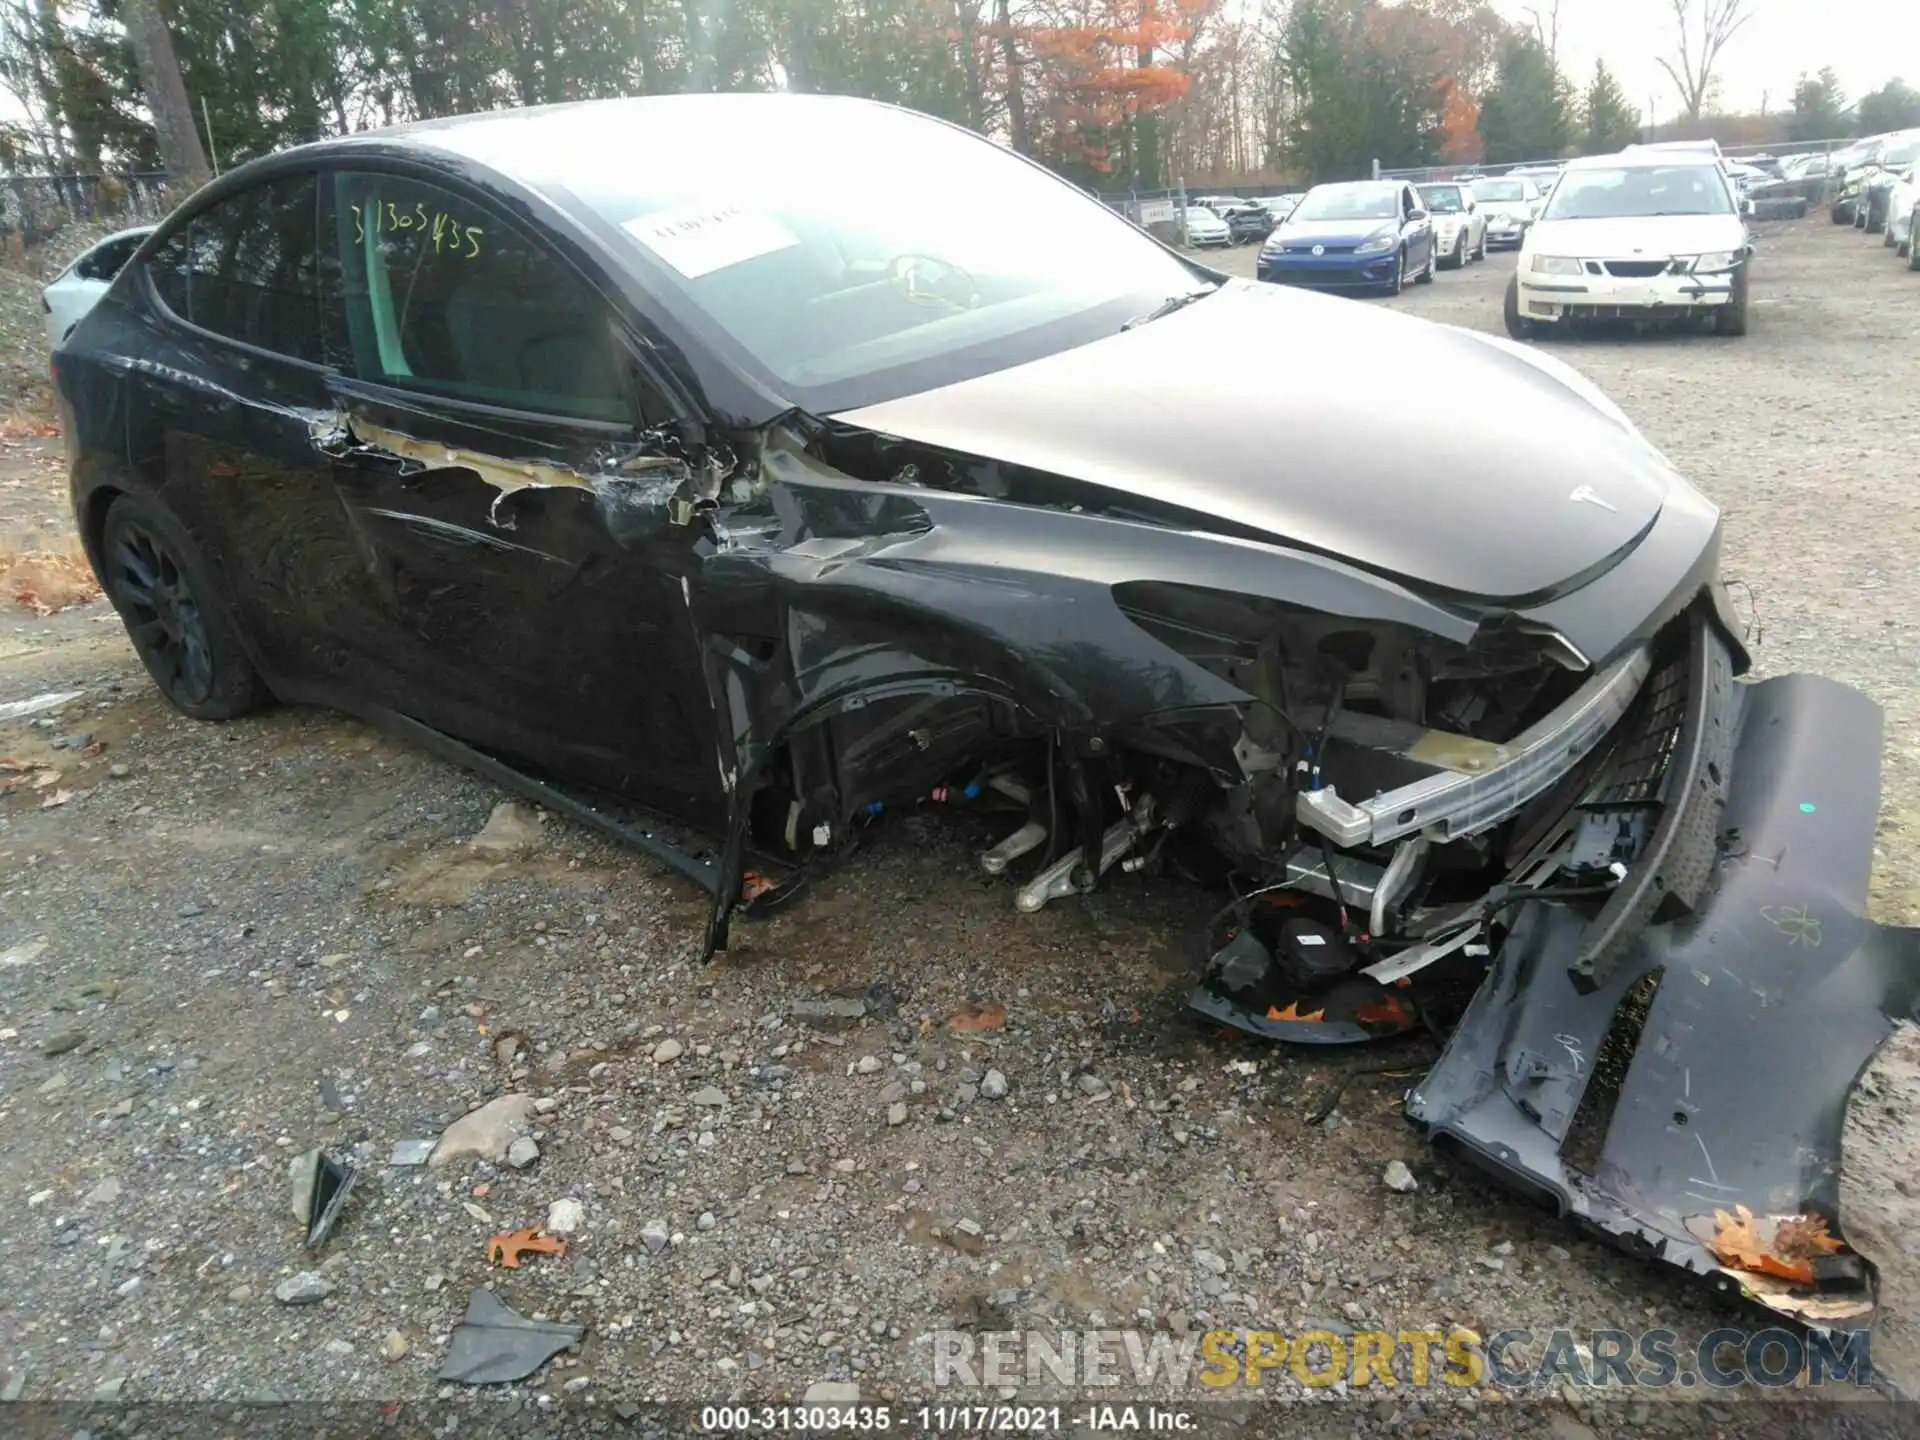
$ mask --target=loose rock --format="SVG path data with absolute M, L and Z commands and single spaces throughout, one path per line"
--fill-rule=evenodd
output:
M 1418 1189 L 1418 1181 L 1403 1161 L 1396 1159 L 1389 1162 L 1383 1174 L 1383 1182 L 1388 1189 L 1396 1193 L 1412 1193 Z
M 512 1141 L 506 1154 L 506 1163 L 516 1169 L 524 1170 L 533 1165 L 540 1157 L 540 1151 L 537 1144 L 531 1137 L 522 1136 Z
M 979 1084 L 979 1093 L 982 1098 L 996 1100 L 1004 1098 L 1009 1090 L 1009 1084 L 1006 1076 L 997 1069 L 988 1069 Z
M 531 1098 L 523 1094 L 514 1093 L 501 1096 L 460 1118 L 443 1133 L 429 1161 L 430 1167 L 439 1168 L 462 1156 L 475 1156 L 493 1163 L 504 1161 L 513 1141 L 526 1134 L 533 1111 Z
M 337 1287 L 334 1282 L 314 1270 L 297 1274 L 277 1284 L 273 1291 L 275 1300 L 281 1304 L 291 1306 L 314 1304 L 334 1293 Z

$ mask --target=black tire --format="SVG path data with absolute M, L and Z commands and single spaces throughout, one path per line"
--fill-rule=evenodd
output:
M 1716 310 L 1714 316 L 1714 329 L 1716 334 L 1727 337 L 1746 336 L 1748 327 L 1748 271 L 1743 265 L 1735 274 L 1732 284 L 1732 294 L 1727 303 Z
M 1910 229 L 1909 243 L 1907 255 L 1908 261 L 1908 267 L 1910 271 L 1920 272 L 1920 243 L 1914 243 L 1920 236 L 1916 236 Z M 1920 211 L 1915 213 L 1920 216 Z
M 1488 257 L 1488 245 L 1486 233 L 1483 229 L 1478 248 L 1474 257 L 1477 261 L 1484 262 Z
M 1406 257 L 1404 247 L 1396 252 L 1394 278 L 1387 283 L 1382 292 L 1389 298 L 1399 295 L 1405 287 L 1406 281 L 1405 267 Z
M 1849 223 L 1852 217 L 1850 209 L 1837 202 L 1830 207 L 1830 219 L 1832 224 L 1837 225 Z
M 1464 268 L 1468 258 L 1466 234 L 1463 230 L 1449 255 L 1443 258 L 1443 267 L 1450 270 Z
M 1421 273 L 1415 277 L 1415 284 L 1431 284 L 1437 272 L 1438 262 L 1438 253 L 1435 247 L 1430 242 L 1428 259 Z
M 1516 340 L 1530 339 L 1534 332 L 1531 322 L 1520 314 L 1517 275 L 1510 278 L 1505 294 L 1503 312 L 1505 327 L 1510 337 Z
M 100 549 L 103 589 L 121 617 L 136 650 L 161 692 L 182 713 L 200 720 L 228 720 L 260 707 L 268 698 L 267 689 L 248 657 L 237 626 L 187 532 L 163 505 L 141 496 L 124 494 L 113 501 L 104 520 Z

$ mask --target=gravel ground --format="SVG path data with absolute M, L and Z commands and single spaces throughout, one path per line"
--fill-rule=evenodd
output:
M 1691 1340 L 1719 1325 L 1762 1329 L 1763 1316 L 1583 1237 L 1427 1153 L 1398 1115 L 1398 1095 L 1431 1043 L 1333 1055 L 1261 1045 L 1196 1025 L 1183 1011 L 1207 897 L 1121 882 L 1085 901 L 1016 917 L 1009 888 L 977 876 L 965 822 L 922 816 L 879 830 L 865 853 L 708 968 L 694 964 L 703 900 L 688 885 L 564 822 L 511 812 L 474 844 L 501 796 L 485 784 L 337 716 L 287 709 L 224 727 L 186 722 L 159 702 L 106 607 L 0 617 L 0 701 L 57 688 L 86 691 L 49 723 L 0 727 L 0 753 L 59 764 L 68 802 L 42 810 L 48 790 L 0 797 L 0 1363 L 28 1401 L 424 1400 L 461 1393 L 434 1378 L 470 1290 L 489 1283 L 523 1314 L 584 1324 L 586 1340 L 524 1383 L 489 1392 L 493 1416 L 614 1418 L 619 1402 L 797 1398 L 819 1381 L 852 1382 L 865 1401 L 930 1396 L 929 1330 L 1025 1327 L 1435 1329 L 1668 1328 Z M 1728 512 L 1728 572 L 1752 587 L 1760 670 L 1817 669 L 1865 688 L 1889 711 L 1876 918 L 1920 923 L 1920 582 L 1911 563 L 1920 413 L 1879 402 L 1916 391 L 1918 283 L 1873 244 L 1820 218 L 1764 233 L 1749 338 L 1597 338 L 1553 347 L 1603 386 Z M 1887 1433 L 1884 1412 L 1783 1403 L 1778 1392 L 1307 1389 L 1282 1370 L 1209 1427 L 1331 1435 L 1551 1436 L 1835 1433 Z M 526 1168 L 467 1158 L 435 1170 L 386 1166 L 394 1141 L 435 1136 L 474 1105 L 513 1092 L 537 1099 Z M 321 1258 L 305 1255 L 289 1204 L 288 1159 L 315 1145 L 354 1159 L 365 1175 Z M 1497 330 L 1508 256 L 1385 301 L 1432 318 Z M 546 1221 L 556 1200 L 578 1202 L 568 1254 L 490 1268 L 487 1236 Z M 37 525 L 62 502 L 44 463 L 0 452 L 0 491 Z M 1344 1069 L 1397 1063 L 1399 1074 L 1355 1074 L 1329 1123 L 1306 1124 Z M 862 1018 L 810 1023 L 794 1002 L 858 998 Z M 317 1303 L 281 1304 L 274 1290 L 307 1270 Z M 1419 1182 L 1403 1195 L 1382 1182 L 1395 1159 Z

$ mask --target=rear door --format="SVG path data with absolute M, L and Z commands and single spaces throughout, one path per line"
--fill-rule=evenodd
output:
M 266 672 L 278 687 L 299 689 L 314 684 L 322 617 L 316 603 L 344 552 L 345 533 L 332 494 L 330 464 L 313 444 L 312 427 L 329 406 L 322 361 L 316 251 L 316 179 L 310 171 L 276 177 L 203 207 L 174 228 L 131 281 L 145 292 L 123 305 L 110 297 L 77 333 L 74 363 L 117 368 L 128 407 L 124 419 L 131 468 L 161 486 L 163 499 L 199 541 Z
M 370 612 L 368 624 L 346 636 L 395 709 L 513 760 L 707 821 L 719 794 L 716 733 L 687 597 L 698 531 L 670 521 L 668 504 L 682 475 L 642 434 L 674 416 L 625 334 L 609 284 L 560 251 L 557 234 L 508 215 L 488 196 L 443 178 L 372 169 L 332 172 L 322 194 L 323 229 L 340 328 L 328 334 L 332 399 L 342 422 L 331 480 L 358 552 L 349 603 Z

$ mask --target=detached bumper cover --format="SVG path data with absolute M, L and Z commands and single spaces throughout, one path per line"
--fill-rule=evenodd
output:
M 1864 1066 L 1920 998 L 1920 933 L 1863 919 L 1877 814 L 1882 716 L 1860 692 L 1816 676 L 1792 675 L 1749 685 L 1731 684 L 1717 633 L 1696 645 L 1674 773 L 1688 799 L 1662 823 L 1676 843 L 1648 853 L 1614 899 L 1591 923 L 1572 908 L 1535 902 L 1523 908 L 1436 1066 L 1409 1096 L 1407 1112 L 1437 1143 L 1630 1248 L 1744 1291 L 1773 1309 L 1820 1325 L 1867 1316 L 1875 1303 L 1872 1270 L 1853 1259 L 1810 1286 L 1724 1267 L 1714 1252 L 1715 1212 L 1745 1207 L 1757 1217 L 1841 1216 L 1841 1138 L 1851 1091 Z M 1714 836 L 1701 866 L 1700 834 Z

